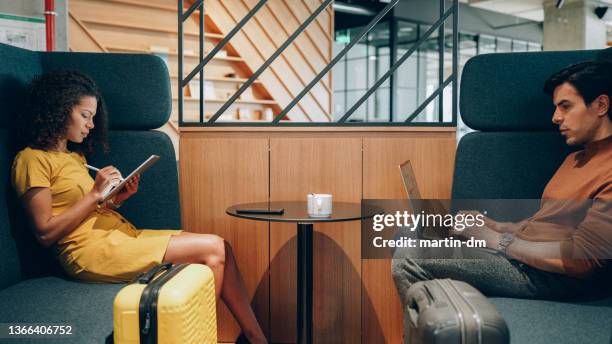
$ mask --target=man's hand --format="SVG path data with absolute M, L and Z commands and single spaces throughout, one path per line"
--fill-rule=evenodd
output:
M 473 217 L 477 217 L 481 216 L 483 218 L 485 226 L 494 231 L 501 233 L 516 233 L 526 225 L 526 220 L 521 221 L 516 223 L 514 222 L 502 222 L 496 221 L 490 218 L 478 211 L 471 210 L 469 211 L 461 211 L 458 213 L 466 215 L 469 214 L 473 216 Z
M 453 236 L 460 236 L 466 238 L 472 238 L 472 237 L 476 240 L 485 240 L 487 248 L 497 249 L 499 244 L 500 240 L 501 233 L 497 232 L 489 227 L 495 223 L 495 221 L 485 217 L 484 224 L 485 225 L 481 226 L 474 225 L 460 230 L 456 227 L 452 229 L 450 234 Z M 477 214 L 483 216 L 480 212 L 476 211 L 461 211 L 460 214 L 467 215 L 473 215 L 475 218 Z
M 122 203 L 138 191 L 140 175 L 138 173 L 137 175 L 127 182 L 120 192 L 116 195 L 113 201 L 113 203 L 117 204 L 121 204 Z

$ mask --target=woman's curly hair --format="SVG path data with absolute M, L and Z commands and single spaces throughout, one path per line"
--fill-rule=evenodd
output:
M 20 146 L 46 150 L 50 150 L 56 147 L 58 141 L 66 135 L 73 107 L 79 104 L 83 97 L 88 96 L 95 97 L 97 101 L 96 115 L 94 117 L 94 128 L 81 144 L 69 144 L 69 149 L 85 154 L 91 153 L 96 145 L 104 151 L 108 151 L 108 121 L 105 103 L 97 87 L 91 78 L 77 71 L 53 71 L 34 77 L 27 87 L 27 98 L 25 108 L 18 121 L 18 126 Z

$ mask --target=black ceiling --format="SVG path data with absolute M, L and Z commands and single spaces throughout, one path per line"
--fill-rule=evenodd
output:
M 362 26 L 366 25 L 375 15 L 387 5 L 387 2 L 378 0 L 343 0 L 341 1 L 334 1 L 339 5 L 343 7 L 352 7 L 356 9 L 369 11 L 371 15 L 366 15 L 349 13 L 339 8 L 335 8 L 334 17 L 335 29 L 338 30 Z M 381 21 L 385 20 L 390 16 L 392 12 L 385 17 Z

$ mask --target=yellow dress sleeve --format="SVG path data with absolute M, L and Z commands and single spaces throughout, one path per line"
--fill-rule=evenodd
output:
M 28 190 L 34 187 L 51 187 L 51 165 L 49 160 L 44 156 L 44 152 L 37 152 L 30 149 L 26 149 L 18 153 L 13 163 L 12 172 L 12 180 L 13 186 L 19 198 L 23 196 Z

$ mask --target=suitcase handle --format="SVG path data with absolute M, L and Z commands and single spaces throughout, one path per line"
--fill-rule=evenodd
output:
M 161 264 L 156 266 L 148 271 L 138 276 L 137 281 L 140 284 L 146 284 L 150 283 L 153 278 L 159 273 L 162 271 L 169 270 L 174 265 L 171 263 L 164 263 L 166 264 Z
M 423 311 L 430 306 L 430 296 L 428 290 L 424 289 L 420 289 L 416 290 L 411 299 L 411 302 L 409 308 L 409 316 L 411 321 L 416 325 L 419 313 Z

